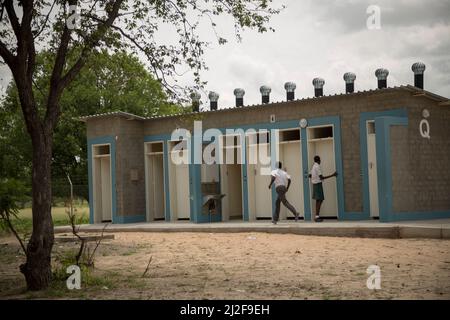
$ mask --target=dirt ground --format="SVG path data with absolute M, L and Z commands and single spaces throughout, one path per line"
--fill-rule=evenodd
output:
M 115 233 L 115 240 L 105 240 L 98 249 L 94 272 L 97 280 L 79 290 L 62 289 L 37 293 L 28 293 L 24 291 L 25 283 L 17 268 L 24 258 L 13 238 L 0 238 L 0 298 L 59 298 L 108 299 L 413 299 L 450 299 L 450 240 L 400 239 L 376 239 L 342 238 L 257 233 L 212 234 L 208 233 Z M 370 265 L 379 265 L 381 273 L 381 290 L 368 290 L 366 283 L 369 276 L 366 271 Z M 54 257 L 78 247 L 73 243 L 55 243 Z M 151 256 L 152 257 L 148 273 L 142 277 Z

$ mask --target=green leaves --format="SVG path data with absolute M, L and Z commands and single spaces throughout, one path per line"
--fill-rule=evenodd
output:
M 85 160 L 87 153 L 85 125 L 77 119 L 81 116 L 121 110 L 142 116 L 162 115 L 181 112 L 180 106 L 169 102 L 160 82 L 155 79 L 136 56 L 122 51 L 110 54 L 105 50 L 93 54 L 86 66 L 64 92 L 60 100 L 61 114 L 59 121 L 54 133 L 52 172 L 53 177 L 60 181 L 66 181 L 66 173 L 69 172 L 76 185 L 87 185 L 87 164 Z M 0 107 L 0 118 L 2 125 L 0 129 L 0 176 L 14 178 L 30 182 L 32 156 L 31 141 L 25 128 L 16 86 L 11 82 L 4 100 Z M 43 115 L 46 107 L 49 80 L 54 62 L 54 57 L 51 52 L 47 51 L 38 54 L 34 85 L 34 94 L 38 108 Z M 68 58 L 68 66 L 76 59 L 79 50 L 73 48 Z M 53 192 L 54 196 L 67 196 L 67 190 L 56 187 Z M 75 162 L 75 156 L 80 156 L 81 163 Z
M 3 220 L 9 219 L 13 217 L 17 219 L 17 214 L 19 210 L 17 203 L 23 200 L 27 190 L 24 184 L 19 181 L 15 179 L 0 179 L 0 219 Z

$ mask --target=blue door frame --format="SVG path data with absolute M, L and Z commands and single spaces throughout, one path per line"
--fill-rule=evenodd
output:
M 108 144 L 110 147 L 111 175 L 111 188 L 112 210 L 112 223 L 122 223 L 122 217 L 117 216 L 116 179 L 116 140 L 114 136 L 104 136 L 91 139 L 88 139 L 87 143 L 88 159 L 88 174 L 89 194 L 90 224 L 93 224 L 95 220 L 94 218 L 95 213 L 94 209 L 93 182 L 93 156 L 92 152 L 93 146 L 98 145 L 103 145 Z

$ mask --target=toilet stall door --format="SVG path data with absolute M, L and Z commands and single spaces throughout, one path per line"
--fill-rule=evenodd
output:
M 300 140 L 295 142 L 291 142 L 284 144 L 280 144 L 280 160 L 282 163 L 284 168 L 291 177 L 291 184 L 288 192 L 286 196 L 288 200 L 295 208 L 299 213 L 300 211 L 300 216 L 304 216 L 304 212 L 303 193 L 303 180 L 301 164 L 301 155 Z M 283 219 L 287 217 L 295 217 L 286 207 L 282 205 L 280 212 L 280 218 Z
M 270 170 L 269 166 L 259 163 L 254 166 L 255 187 L 254 191 L 255 207 L 256 218 L 272 218 L 272 194 L 268 187 L 270 180 L 270 175 L 266 174 L 265 170 Z
M 272 192 L 268 187 L 270 180 L 270 173 L 271 169 L 270 164 L 270 145 L 267 143 L 256 143 L 252 145 L 248 145 L 247 152 L 247 165 L 248 187 L 248 196 L 250 219 L 266 219 L 272 217 Z
M 368 163 L 369 189 L 370 211 L 370 217 L 379 217 L 378 193 L 377 174 L 376 148 L 376 138 L 374 122 L 367 122 L 367 141 Z
M 171 141 L 169 144 L 170 155 L 169 164 L 169 183 L 171 220 L 184 219 L 190 219 L 190 208 L 189 185 L 189 164 L 188 166 L 189 152 L 187 149 L 187 143 L 186 139 L 181 141 Z M 178 144 L 178 150 L 174 148 Z
M 95 223 L 108 222 L 112 221 L 112 181 L 110 145 L 106 144 L 107 145 L 93 145 L 92 150 L 93 160 L 92 158 L 93 180 L 93 198 L 94 220 Z
M 110 157 L 102 157 L 101 160 L 101 187 L 102 209 L 102 221 L 112 221 L 111 190 L 111 176 Z
M 178 219 L 190 219 L 189 204 L 189 169 L 187 164 L 180 164 L 176 166 L 177 187 L 176 185 L 177 193 L 176 191 L 177 197 L 176 201 L 177 205 L 177 215 Z

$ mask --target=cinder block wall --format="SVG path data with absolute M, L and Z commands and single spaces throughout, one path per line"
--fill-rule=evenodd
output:
M 135 120 L 128 120 L 123 117 L 118 116 L 95 119 L 88 119 L 87 124 L 87 138 L 89 139 L 107 136 L 112 136 L 116 137 L 116 171 L 115 169 L 116 182 L 117 212 L 117 216 L 133 216 L 146 214 L 145 195 L 144 145 L 143 122 Z M 131 181 L 131 174 L 132 170 L 136 170 L 138 181 Z
M 255 108 L 251 107 L 235 108 L 217 112 L 201 114 L 195 116 L 175 117 L 149 120 L 145 122 L 144 135 L 168 134 L 177 127 L 191 129 L 194 119 L 203 121 L 203 129 L 231 127 L 261 123 L 269 123 L 271 114 L 276 114 L 276 121 L 290 120 L 340 115 L 341 122 L 343 169 L 345 208 L 345 212 L 363 212 L 363 195 L 360 153 L 360 134 L 359 121 L 361 112 L 380 111 L 407 107 L 412 105 L 417 97 L 412 97 L 411 93 L 404 90 L 387 89 L 382 92 L 375 91 L 358 94 L 333 96 L 327 96 L 317 99 L 269 104 L 263 107 Z
M 391 127 L 392 188 L 393 192 L 393 212 L 450 211 L 450 108 L 446 106 L 440 106 L 435 102 L 422 97 L 415 97 L 408 102 L 408 109 L 409 123 L 408 127 L 397 126 Z M 423 118 L 422 109 L 428 109 L 431 116 L 427 119 L 430 125 L 430 133 L 431 139 L 426 139 L 421 136 L 419 130 L 419 124 Z
M 126 217 L 127 216 L 146 215 L 145 186 L 145 169 L 144 146 L 143 122 L 134 120 L 128 120 L 124 118 L 120 118 L 119 122 L 120 126 L 118 137 L 116 141 L 116 172 L 117 194 L 117 207 L 118 205 L 117 215 Z M 132 180 L 132 172 L 134 171 L 138 180 Z

